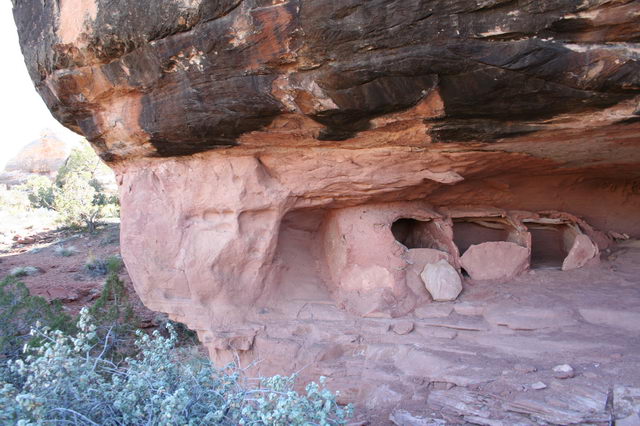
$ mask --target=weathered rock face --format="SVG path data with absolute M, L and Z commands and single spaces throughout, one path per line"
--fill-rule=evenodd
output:
M 127 267 L 145 304 L 195 327 L 214 358 L 224 362 L 237 352 L 243 361 L 261 357 L 260 372 L 293 371 L 310 364 L 309 374 L 325 373 L 347 389 L 359 380 L 340 373 L 346 356 L 356 372 L 386 356 L 379 347 L 364 358 L 352 355 L 380 330 L 365 327 L 358 318 L 405 317 L 432 300 L 422 276 L 428 265 L 446 261 L 458 275 L 467 272 L 472 279 L 506 280 L 530 267 L 578 268 L 598 262 L 598 251 L 623 234 L 640 236 L 640 6 L 637 1 L 383 0 L 291 0 L 149 1 L 63 0 L 59 2 L 13 0 L 24 55 L 34 84 L 55 116 L 68 127 L 85 135 L 118 175 L 122 206 L 122 250 Z M 383 374 L 366 379 L 375 384 L 433 372 L 423 363 L 413 363 L 414 350 L 403 346 L 392 353 L 399 369 L 391 379 Z M 325 319 L 346 324 L 333 330 L 313 325 Z M 357 398 L 366 400 L 377 387 L 360 386 Z M 281 325 L 292 319 L 303 322 L 295 329 Z
M 17 185 L 25 182 L 30 177 L 34 175 L 41 175 L 54 178 L 58 170 L 64 164 L 70 153 L 71 149 L 70 144 L 59 139 L 53 134 L 49 132 L 43 132 L 42 136 L 27 145 L 13 158 L 8 161 L 0 173 L 0 184 L 13 185 Z

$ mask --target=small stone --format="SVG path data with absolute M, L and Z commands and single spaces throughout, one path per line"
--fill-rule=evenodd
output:
M 408 334 L 413 331 L 414 327 L 414 323 L 410 321 L 401 321 L 394 323 L 392 326 L 392 331 L 397 334 L 400 335 L 404 335 Z
M 542 382 L 539 381 L 532 384 L 530 387 L 535 390 L 541 390 L 547 388 L 547 385 Z
M 436 263 L 427 264 L 420 275 L 424 283 L 427 290 L 431 295 L 434 301 L 448 301 L 455 300 L 462 290 L 462 285 L 460 277 L 457 271 L 445 260 L 441 260 Z
M 574 377 L 575 375 L 574 369 L 569 365 L 567 364 L 561 364 L 563 365 L 558 365 L 554 367 L 553 366 L 554 377 L 558 379 L 566 379 Z

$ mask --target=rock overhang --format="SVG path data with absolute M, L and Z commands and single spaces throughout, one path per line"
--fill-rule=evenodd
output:
M 489 7 L 476 2 L 452 3 L 444 1 L 403 3 L 381 0 L 339 6 L 331 2 L 285 1 L 273 4 L 257 0 L 208 2 L 164 2 L 162 7 L 140 4 L 129 8 L 116 2 L 85 1 L 44 4 L 22 0 L 13 6 L 26 61 L 37 88 L 56 117 L 67 126 L 86 135 L 109 162 L 139 156 L 188 155 L 222 147 L 253 144 L 251 139 L 287 147 L 295 140 L 313 144 L 354 140 L 355 145 L 393 143 L 421 147 L 435 143 L 494 142 L 506 139 L 531 141 L 531 135 L 573 128 L 596 111 L 616 109 L 607 120 L 635 128 L 640 67 L 634 42 L 638 39 L 633 1 L 610 7 L 573 2 L 538 2 L 537 6 L 500 3 Z M 558 23 L 575 22 L 580 21 L 585 33 Z M 281 116 L 297 116 L 283 128 Z M 279 134 L 280 140 L 266 138 L 260 133 Z

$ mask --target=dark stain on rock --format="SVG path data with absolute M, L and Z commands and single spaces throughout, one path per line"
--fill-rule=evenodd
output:
M 533 2 L 516 0 L 472 1 L 430 0 L 296 0 L 275 4 L 266 0 L 225 0 L 201 3 L 197 8 L 182 8 L 176 1 L 159 3 L 152 1 L 98 0 L 98 14 L 89 31 L 88 47 L 63 45 L 56 39 L 57 13 L 52 1 L 26 0 L 13 4 L 21 45 L 30 74 L 50 110 L 67 127 L 85 132 L 96 144 L 101 132 L 83 123 L 100 108 L 101 99 L 91 104 L 79 96 L 80 88 L 64 82 L 79 66 L 93 66 L 119 90 L 132 90 L 142 94 L 142 113 L 138 121 L 160 155 L 183 155 L 236 144 L 242 134 L 263 129 L 288 108 L 272 95 L 272 83 L 283 74 L 292 81 L 314 81 L 330 101 L 322 108 L 315 108 L 314 93 L 299 94 L 297 100 L 309 106 L 302 113 L 327 127 L 318 137 L 323 140 L 345 140 L 368 128 L 375 117 L 411 108 L 431 89 L 438 88 L 446 113 L 435 122 L 430 136 L 439 141 L 488 141 L 525 134 L 537 130 L 539 121 L 558 115 L 606 108 L 640 93 L 640 60 L 617 42 L 640 39 L 640 15 L 638 2 L 626 1 L 581 8 L 575 0 L 544 0 Z M 590 18 L 587 12 L 597 9 L 599 18 Z

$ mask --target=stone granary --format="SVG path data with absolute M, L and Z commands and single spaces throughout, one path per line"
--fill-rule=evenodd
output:
M 122 208 L 121 243 L 125 263 L 144 304 L 194 328 L 216 362 L 261 360 L 253 368 L 257 374 L 301 372 L 303 380 L 324 374 L 346 401 L 353 401 L 399 424 L 433 412 L 470 422 L 501 416 L 514 421 L 524 418 L 552 422 L 601 420 L 613 385 L 640 385 L 633 354 L 640 328 L 636 238 L 640 236 L 640 7 L 638 0 L 173 0 L 132 2 L 99 0 L 12 0 L 22 49 L 33 83 L 56 119 L 86 137 L 117 174 Z M 551 391 L 567 396 L 565 381 L 539 387 L 538 400 L 518 400 L 534 372 L 548 367 L 516 368 L 525 358 L 544 364 L 568 352 L 573 364 L 606 359 L 615 369 L 601 377 L 575 376 L 570 395 L 588 393 L 594 407 L 581 410 L 578 401 L 565 401 L 568 408 L 542 410 Z M 445 401 L 470 401 L 481 393 L 501 396 L 467 412 Z M 612 351 L 624 355 L 615 361 L 605 357 Z

